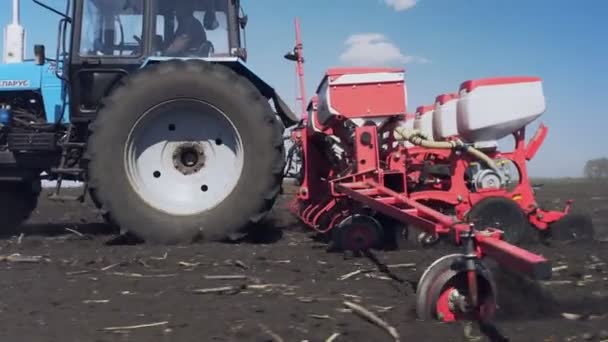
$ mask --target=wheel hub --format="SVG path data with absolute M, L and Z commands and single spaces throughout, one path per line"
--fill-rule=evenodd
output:
M 351 227 L 348 232 L 348 245 L 351 249 L 356 250 L 362 250 L 367 249 L 373 245 L 375 241 L 375 227 L 359 225 Z
M 125 167 L 130 183 L 139 196 L 149 205 L 160 211 L 179 216 L 197 215 L 216 207 L 226 199 L 235 189 L 243 171 L 244 161 L 244 151 L 240 135 L 231 121 L 222 111 L 202 101 L 194 100 L 176 99 L 162 103 L 142 114 L 138 121 L 134 123 L 125 146 Z
M 176 169 L 180 172 L 185 175 L 189 175 L 193 174 L 197 172 L 204 167 L 205 163 L 205 155 L 203 147 L 200 143 L 184 143 L 176 148 L 173 154 L 173 164 Z
M 455 288 L 450 291 L 447 291 L 448 295 L 447 301 L 448 305 L 450 311 L 454 313 L 460 312 L 462 313 L 466 313 L 470 312 L 472 308 L 469 304 L 466 296 L 460 293 L 458 289 Z
M 424 247 L 430 247 L 434 245 L 438 242 L 439 242 L 439 237 L 433 235 L 426 232 L 422 232 L 418 234 L 417 239 L 418 243 Z

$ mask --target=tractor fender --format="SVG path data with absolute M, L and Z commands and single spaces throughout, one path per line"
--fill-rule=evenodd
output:
M 272 100 L 276 111 L 285 127 L 289 127 L 298 123 L 300 119 L 289 107 L 283 100 L 276 91 L 276 90 L 258 76 L 237 57 L 219 57 L 199 58 L 183 57 L 185 58 L 171 57 L 149 57 L 142 65 L 142 69 L 148 65 L 176 59 L 189 60 L 195 59 L 202 60 L 212 63 L 222 64 L 228 67 L 251 82 L 260 92 L 264 96 L 268 99 Z

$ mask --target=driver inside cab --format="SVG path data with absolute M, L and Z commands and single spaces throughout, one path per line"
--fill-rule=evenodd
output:
M 196 54 L 207 41 L 207 35 L 202 23 L 194 16 L 195 9 L 194 0 L 181 0 L 176 2 L 175 12 L 178 24 L 173 40 L 165 50 L 165 55 L 172 56 L 181 56 L 189 53 Z M 206 17 L 204 21 L 208 21 Z

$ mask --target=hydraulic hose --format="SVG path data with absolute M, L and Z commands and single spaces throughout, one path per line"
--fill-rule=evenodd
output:
M 425 134 L 419 130 L 413 129 L 409 129 L 402 127 L 397 127 L 394 132 L 394 136 L 397 141 L 408 141 L 413 144 L 419 146 L 432 149 L 442 149 L 463 150 L 478 159 L 482 161 L 490 168 L 500 176 L 502 184 L 506 183 L 506 178 L 502 171 L 491 158 L 484 153 L 469 144 L 466 144 L 459 139 L 448 141 L 435 141 L 429 140 Z

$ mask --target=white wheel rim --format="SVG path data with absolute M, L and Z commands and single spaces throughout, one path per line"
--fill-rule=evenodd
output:
M 173 215 L 193 215 L 207 211 L 217 206 L 230 195 L 236 186 L 242 172 L 244 162 L 242 142 L 239 134 L 229 118 L 217 108 L 207 103 L 192 99 L 181 99 L 163 103 L 149 110 L 135 123 L 129 135 L 125 149 L 125 166 L 130 184 L 143 201 L 158 210 Z M 163 108 L 174 105 L 173 110 Z M 175 109 L 176 102 L 180 108 Z

